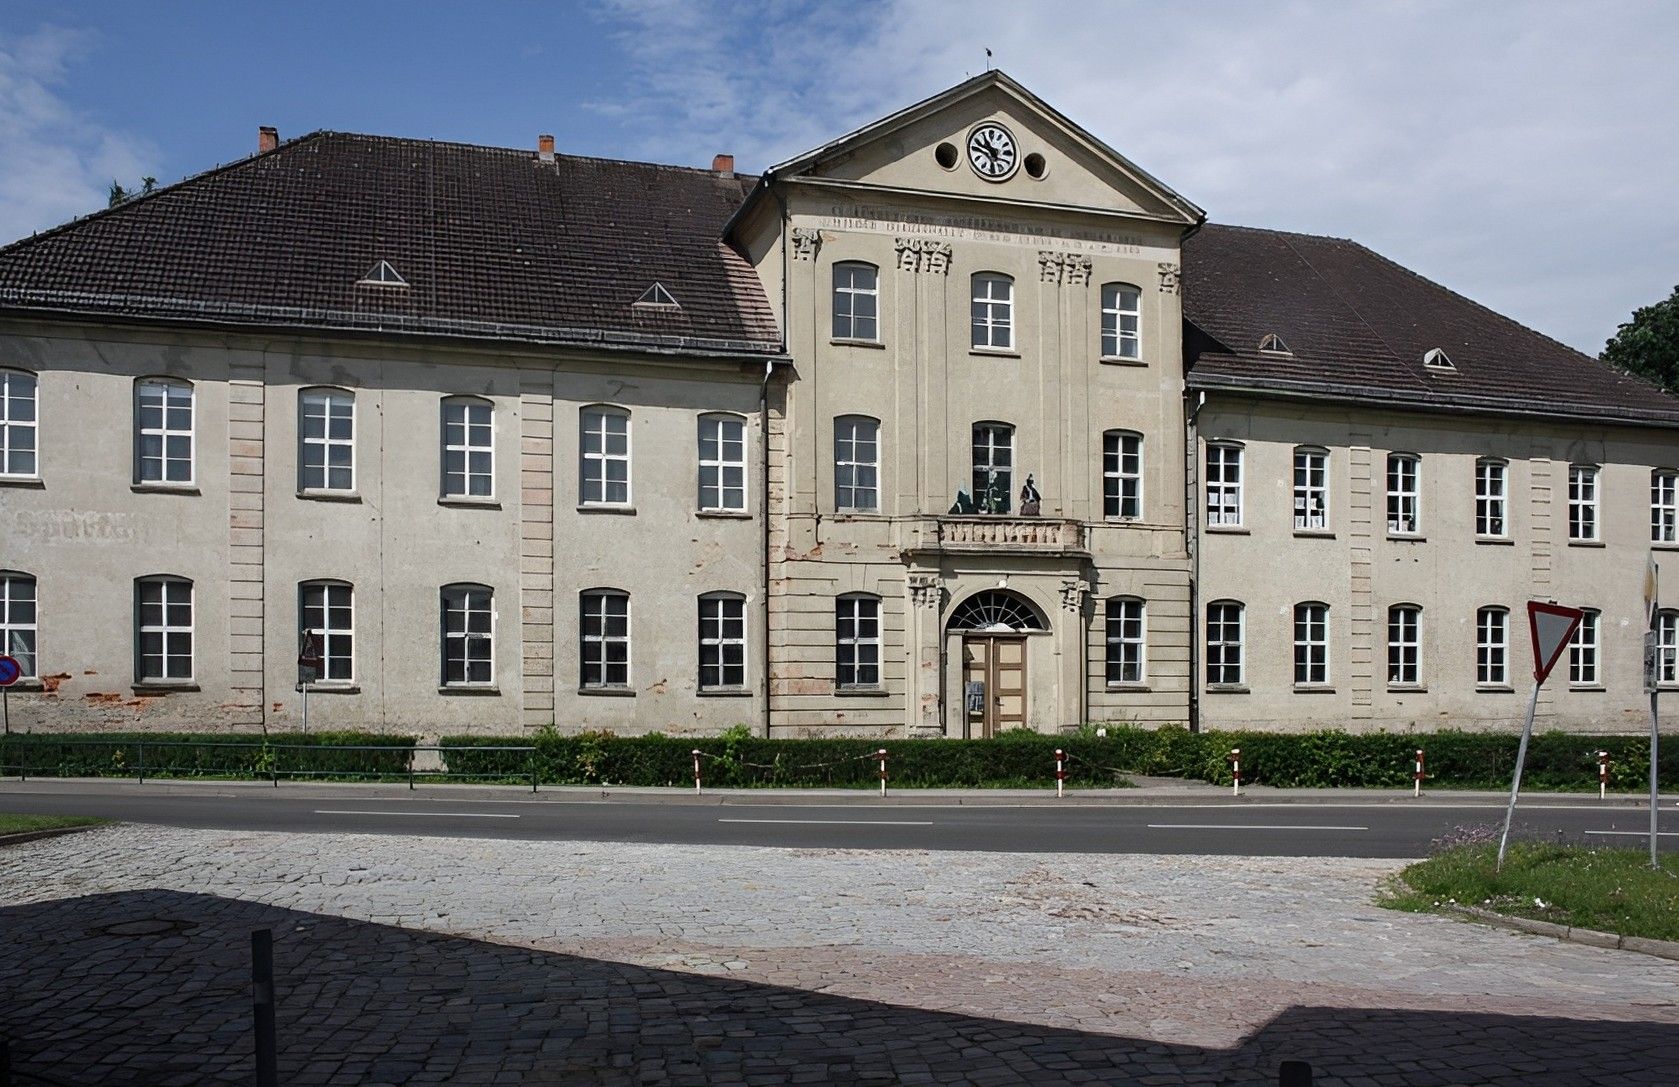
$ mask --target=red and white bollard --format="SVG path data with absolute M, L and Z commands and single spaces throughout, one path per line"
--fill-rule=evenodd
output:
M 1228 757 L 1232 765 L 1233 781 L 1233 796 L 1240 796 L 1241 779 L 1240 758 L 1241 753 L 1239 748 L 1232 748 Z
M 701 794 L 701 773 L 700 760 L 702 753 L 698 748 L 692 751 L 694 781 L 696 794 Z
M 1607 784 L 1609 776 L 1609 752 L 1600 749 L 1596 754 L 1599 766 L 1600 799 L 1606 799 Z
M 1065 777 L 1065 755 L 1063 749 L 1055 749 L 1056 767 L 1056 781 L 1057 797 L 1062 799 Z
M 1414 797 L 1420 797 L 1420 789 L 1425 776 L 1424 765 L 1424 749 L 1416 749 L 1415 756 L 1414 783 Z
M 877 750 L 877 755 L 879 762 L 880 796 L 885 798 L 887 789 L 887 760 L 888 752 L 885 748 Z

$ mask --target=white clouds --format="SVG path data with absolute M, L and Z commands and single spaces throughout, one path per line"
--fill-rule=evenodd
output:
M 103 130 L 96 123 L 72 110 L 58 94 L 76 57 L 90 46 L 91 34 L 49 26 L 24 36 L 0 37 L 0 243 L 11 240 L 105 206 L 109 183 L 115 178 L 132 185 L 156 158 L 147 145 L 136 144 L 132 137 Z
M 1349 236 L 1566 342 L 1594 353 L 1634 307 L 1665 297 L 1679 277 L 1679 202 L 1671 197 L 1679 167 L 1679 69 L 1666 54 L 1679 35 L 1679 5 L 1632 0 L 1584 5 L 1563 2 L 1200 4 L 905 0 L 804 6 L 622 0 L 608 9 L 644 94 L 620 103 L 624 121 L 644 132 L 643 155 L 703 164 L 714 151 L 733 150 L 746 170 L 781 160 L 960 80 L 983 67 L 987 45 L 1001 68 L 1208 211 L 1213 219 Z

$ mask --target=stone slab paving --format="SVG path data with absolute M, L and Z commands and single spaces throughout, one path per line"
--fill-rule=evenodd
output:
M 1311 1060 L 1322 1084 L 1679 1083 L 1679 971 L 1672 962 L 1373 907 L 1373 889 L 1397 864 L 1354 860 L 883 852 L 266 834 L 115 827 L 0 850 L 0 1022 L 24 1074 L 72 1083 L 159 1084 L 250 1080 L 248 930 L 275 928 L 286 1084 L 427 1083 L 1139 1082 L 1164 1084 L 1272 1084 L 1282 1058 Z

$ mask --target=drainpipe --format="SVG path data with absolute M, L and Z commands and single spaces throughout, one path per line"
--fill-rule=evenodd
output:
M 1185 440 L 1187 493 L 1186 498 L 1186 538 L 1191 564 L 1189 591 L 1190 624 L 1188 695 L 1189 727 L 1191 732 L 1200 732 L 1201 643 L 1203 624 L 1200 612 L 1200 495 L 1197 422 L 1200 410 L 1205 406 L 1206 394 L 1197 391 L 1192 407 L 1187 405 Z M 1186 402 L 1190 399 L 1186 390 Z
M 762 661 L 763 686 L 762 725 L 763 736 L 769 739 L 771 723 L 770 698 L 771 685 L 770 672 L 770 617 L 769 594 L 770 570 L 770 488 L 769 477 L 770 457 L 769 412 L 768 389 L 774 367 L 774 361 L 766 358 L 764 376 L 760 391 L 761 497 L 760 503 L 762 575 L 761 601 L 763 646 Z

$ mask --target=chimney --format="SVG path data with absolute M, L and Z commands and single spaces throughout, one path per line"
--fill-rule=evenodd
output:
M 716 154 L 713 159 L 712 170 L 717 173 L 727 176 L 733 176 L 734 170 L 734 156 L 730 154 Z
M 277 128 L 270 126 L 259 126 L 258 154 L 272 151 L 277 148 L 279 140 Z
M 538 138 L 538 156 L 540 161 L 550 163 L 554 161 L 555 153 L 555 137 L 550 134 L 541 134 Z

